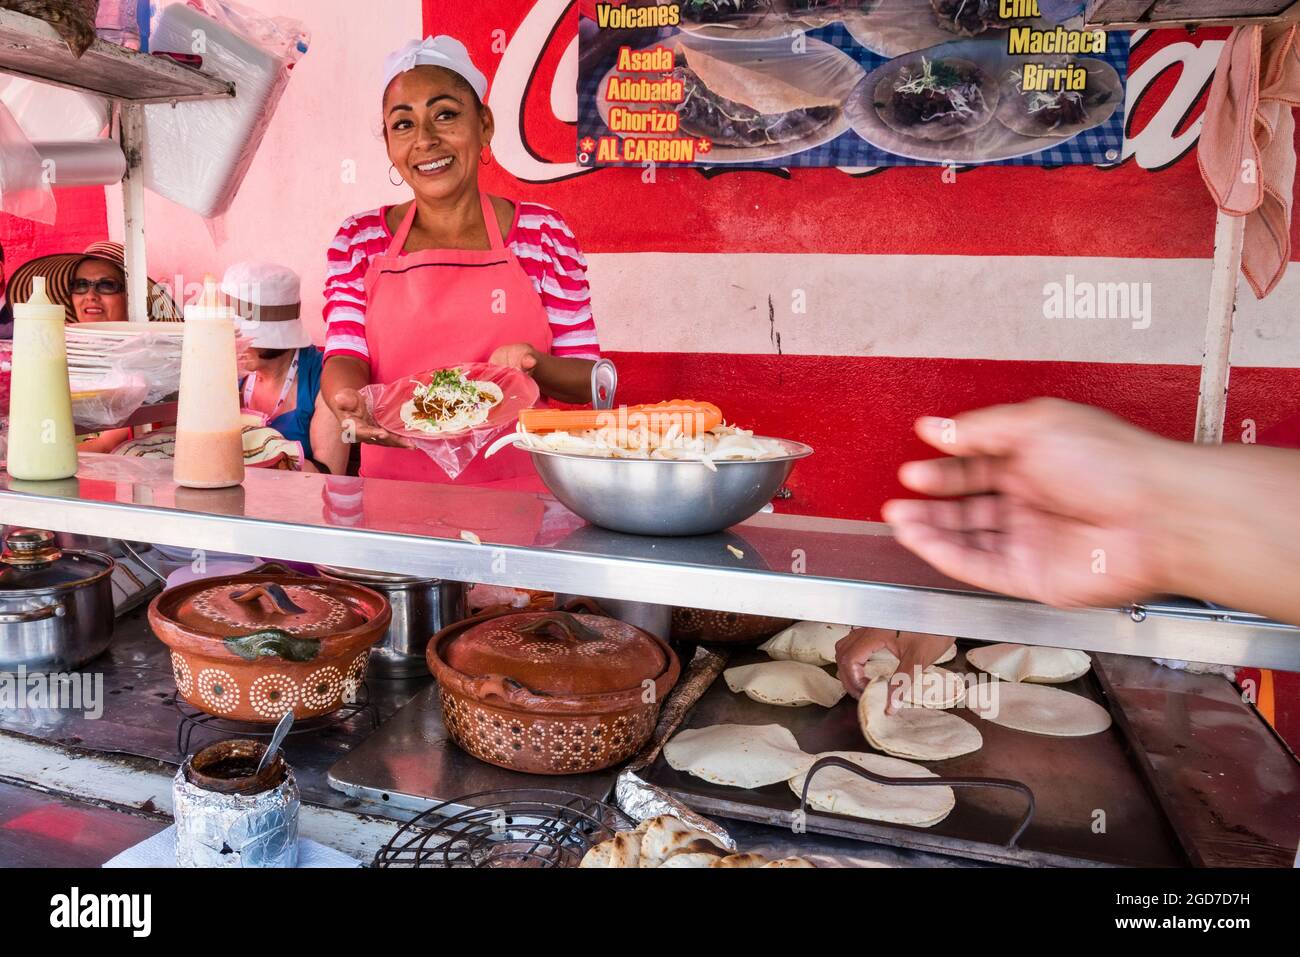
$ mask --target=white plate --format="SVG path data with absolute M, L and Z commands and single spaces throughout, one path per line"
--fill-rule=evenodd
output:
M 783 158 L 818 147 L 833 140 L 850 128 L 846 113 L 842 107 L 839 116 L 826 126 L 803 138 L 785 143 L 751 148 L 714 146 L 709 153 L 696 159 L 698 165 L 746 164 Z M 847 97 L 865 70 L 847 53 L 821 40 L 810 37 L 807 41 L 807 54 L 824 54 L 843 76 L 837 84 L 844 92 L 834 91 L 836 96 Z M 744 47 L 738 44 L 691 44 L 691 46 L 711 47 L 710 53 L 724 59 L 730 54 L 735 55 L 773 46 L 759 41 Z M 610 105 L 604 93 L 612 76 L 627 77 L 636 75 L 614 69 L 607 72 L 601 81 L 597 107 L 602 120 L 608 128 Z M 676 51 L 684 38 L 679 34 L 655 44 Z M 668 139 L 674 134 L 637 134 L 647 139 Z M 646 104 L 646 108 L 664 106 L 669 104 Z M 638 104 L 627 104 L 628 109 L 638 109 Z M 783 50 L 785 45 L 777 43 L 774 49 Z
M 184 331 L 184 322 L 102 322 L 69 324 L 66 328 L 66 334 L 73 336 L 84 336 L 130 338 L 146 332 L 160 335 L 182 336 Z
M 1027 137 L 1004 126 L 993 116 L 980 128 L 952 139 L 935 142 L 922 140 L 900 133 L 884 123 L 874 105 L 874 89 L 884 73 L 895 68 L 891 60 L 871 71 L 859 82 L 846 101 L 844 111 L 849 124 L 862 139 L 881 150 L 900 157 L 927 162 L 960 165 L 1005 160 L 1036 153 L 1064 143 L 1074 137 Z M 935 57 L 958 57 L 975 62 L 997 81 L 1016 59 L 1006 55 L 1000 45 L 977 39 L 968 39 L 946 43 L 933 49 Z
M 890 58 L 949 42 L 958 42 L 974 39 L 1006 48 L 1007 31 L 992 28 L 973 38 L 965 37 L 940 27 L 928 2 L 919 10 L 913 5 L 891 3 L 866 12 L 848 12 L 839 17 L 854 40 L 874 54 Z M 1052 29 L 1057 25 L 1041 18 L 1031 24 L 1037 29 Z M 1064 23 L 1068 30 L 1082 27 L 1082 17 Z

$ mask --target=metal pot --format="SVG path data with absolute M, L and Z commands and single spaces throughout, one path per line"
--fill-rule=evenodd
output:
M 374 673 L 395 677 L 423 676 L 428 673 L 424 653 L 431 637 L 446 627 L 465 618 L 467 614 L 466 585 L 460 582 L 322 565 L 317 568 L 325 577 L 362 584 L 382 594 L 388 599 L 392 612 L 392 620 L 382 640 L 372 648 L 370 662 Z
M 30 529 L 14 529 L 7 534 L 0 558 L 0 670 L 13 671 L 22 666 L 34 673 L 73 670 L 102 653 L 111 643 L 115 622 L 111 577 L 115 564 L 110 556 L 92 551 L 58 549 L 53 533 Z

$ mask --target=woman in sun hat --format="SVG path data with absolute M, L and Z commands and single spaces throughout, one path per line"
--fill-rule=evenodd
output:
M 247 261 L 234 264 L 225 271 L 220 288 L 237 316 L 237 335 L 248 344 L 240 353 L 242 407 L 263 416 L 267 425 L 289 440 L 301 443 L 305 461 L 321 471 L 342 475 L 347 466 L 349 447 L 343 443 L 338 421 L 320 397 L 322 356 L 301 321 L 300 277 L 290 268 L 269 262 Z
M 46 276 L 46 290 L 51 300 L 64 306 L 70 323 L 128 320 L 123 244 L 110 241 L 100 241 L 90 245 L 81 253 L 51 254 L 28 261 L 14 271 L 8 285 L 8 301 L 21 303 L 30 298 L 33 277 Z M 149 279 L 148 318 L 152 321 L 180 321 L 181 315 L 170 295 L 158 284 Z
M 345 220 L 329 249 L 325 313 L 327 332 L 322 390 L 341 423 L 352 422 L 362 446 L 362 476 L 448 482 L 431 460 L 370 420 L 358 390 L 371 382 L 386 383 L 460 362 L 487 362 L 522 370 L 534 378 L 544 396 L 567 402 L 589 402 L 591 366 L 599 354 L 583 255 L 571 231 L 556 211 L 540 204 L 490 196 L 479 189 L 479 172 L 491 159 L 494 118 L 485 101 L 487 81 L 459 39 L 441 35 L 411 42 L 387 57 L 381 90 L 384 139 L 391 164 L 390 179 L 407 185 L 414 195 L 407 202 L 359 213 Z M 458 484 L 537 482 L 527 455 L 509 448 L 487 461 L 478 458 L 456 479 Z
M 9 279 L 6 294 L 10 302 L 24 303 L 30 298 L 33 278 L 42 275 L 46 280 L 46 291 L 52 302 L 64 305 L 68 323 L 125 322 L 128 318 L 123 245 L 115 242 L 102 241 L 91 244 L 81 253 L 50 254 L 31 260 L 18 267 Z M 180 321 L 180 316 L 172 299 L 162 287 L 149 280 L 149 319 L 156 321 Z M 87 452 L 109 452 L 131 437 L 131 429 L 109 429 L 80 439 L 79 450 Z

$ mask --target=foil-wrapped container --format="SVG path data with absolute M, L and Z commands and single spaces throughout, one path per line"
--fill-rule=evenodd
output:
M 225 741 L 197 753 L 186 760 L 173 780 L 173 807 L 176 835 L 176 857 L 179 868 L 292 868 L 297 865 L 300 794 L 291 770 L 280 755 L 262 774 L 240 774 L 241 768 L 254 769 L 265 745 L 251 741 Z
M 698 647 L 674 689 L 662 707 L 656 727 L 649 741 L 618 775 L 615 785 L 615 800 L 619 808 L 633 820 L 639 822 L 661 815 L 675 816 L 690 826 L 714 836 L 730 849 L 735 850 L 736 844 L 727 831 L 715 822 L 698 814 L 663 790 L 643 780 L 638 773 L 653 763 L 664 745 L 680 725 L 686 715 L 720 674 L 727 663 L 727 656 L 704 647 Z

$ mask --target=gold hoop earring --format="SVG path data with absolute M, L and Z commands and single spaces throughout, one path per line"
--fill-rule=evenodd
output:
M 399 178 L 395 183 L 392 179 L 392 173 L 396 172 L 395 165 L 390 165 L 390 172 L 388 177 L 390 182 L 393 186 L 399 186 L 403 184 L 404 180 L 399 176 Z

